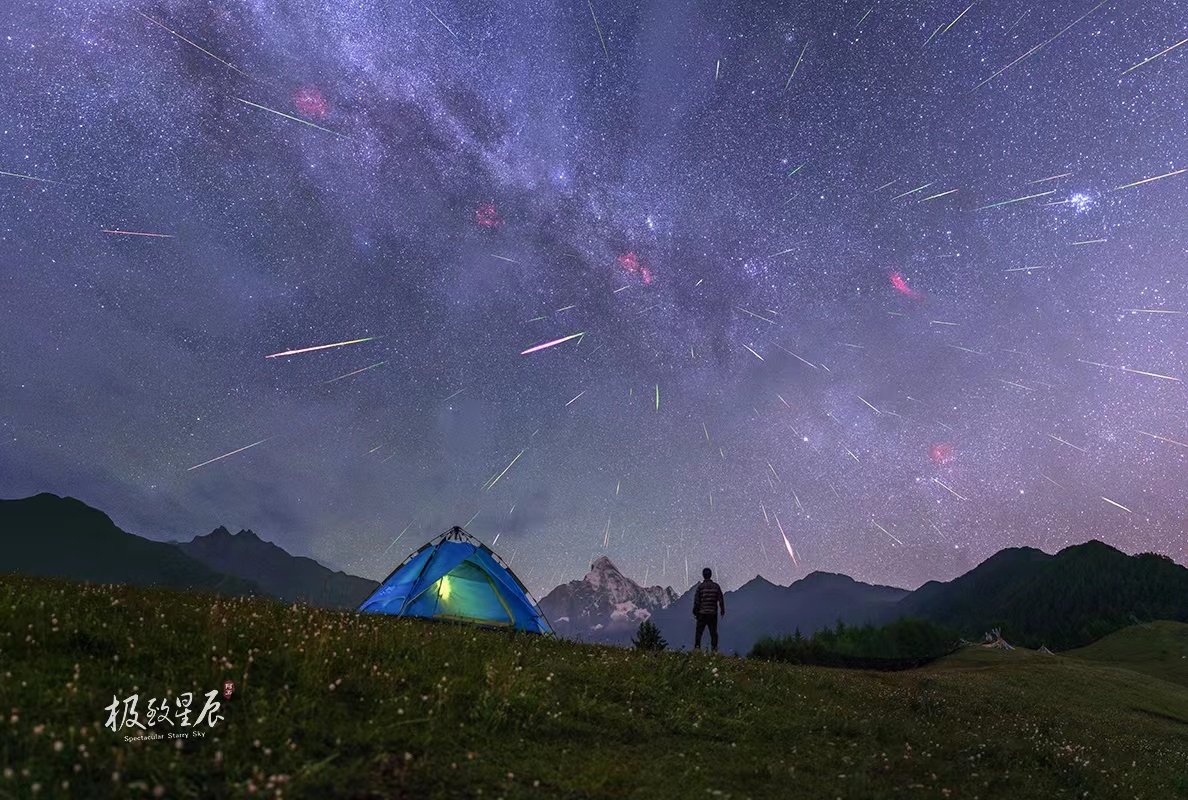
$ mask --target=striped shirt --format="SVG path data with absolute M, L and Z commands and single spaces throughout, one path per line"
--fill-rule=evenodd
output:
M 724 595 L 719 585 L 711 580 L 703 580 L 697 587 L 694 598 L 694 612 L 699 615 L 717 615 L 718 609 L 724 614 Z

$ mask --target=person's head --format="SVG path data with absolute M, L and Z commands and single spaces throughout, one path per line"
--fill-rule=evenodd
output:
M 712 570 L 707 567 L 702 570 L 703 580 L 707 580 L 711 579 L 712 574 Z

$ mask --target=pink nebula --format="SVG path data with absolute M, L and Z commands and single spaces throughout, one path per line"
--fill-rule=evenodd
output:
M 329 110 L 329 104 L 316 86 L 306 86 L 295 92 L 293 98 L 294 105 L 299 112 L 307 117 L 320 118 L 325 117 Z
M 476 221 L 479 226 L 489 228 L 493 228 L 497 227 L 501 224 L 501 220 L 498 216 L 496 210 L 495 205 L 491 203 L 479 205 L 476 212 Z
M 618 257 L 618 263 L 627 271 L 641 276 L 646 286 L 650 285 L 654 277 L 653 273 L 649 267 L 641 264 L 639 257 L 633 250 Z
M 909 287 L 902 273 L 898 271 L 890 272 L 890 280 L 892 285 L 897 291 L 906 296 L 914 299 L 918 299 L 922 298 L 922 294 Z
M 939 465 L 947 464 L 953 460 L 954 454 L 954 448 L 952 444 L 945 442 L 941 442 L 932 445 L 929 449 L 929 455 L 933 462 Z

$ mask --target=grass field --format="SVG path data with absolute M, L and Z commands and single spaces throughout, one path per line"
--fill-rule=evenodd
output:
M 190 797 L 777 798 L 1165 798 L 1188 797 L 1188 692 L 1173 661 L 1127 664 L 1120 656 L 1143 646 L 1160 653 L 1162 637 L 1181 635 L 1188 625 L 1139 628 L 1098 644 L 1069 658 L 1021 651 L 964 651 L 918 672 L 866 673 L 675 653 L 647 654 L 527 636 L 143 588 L 84 586 L 67 581 L 4 576 L 0 584 L 0 797 L 59 797 Z M 222 688 L 224 679 L 234 680 L 236 691 L 205 738 L 131 742 L 103 726 L 113 698 L 138 694 L 141 722 L 148 698 L 194 691 L 194 718 L 209 690 Z
M 1087 647 L 1069 651 L 1065 655 L 1107 666 L 1134 671 L 1171 681 L 1188 688 L 1188 625 L 1169 621 L 1157 621 L 1128 628 L 1110 635 Z

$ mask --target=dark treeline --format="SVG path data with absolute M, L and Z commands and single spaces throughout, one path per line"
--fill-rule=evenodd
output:
M 1037 649 L 1043 644 L 1055 651 L 1085 646 L 1113 632 L 1137 623 L 1160 619 L 1188 622 L 1188 571 L 1163 555 L 1147 554 L 1129 557 L 1099 542 L 1090 542 L 1041 561 L 1021 559 L 1009 569 L 977 570 L 954 583 L 967 585 L 943 587 L 930 607 L 910 609 L 908 615 L 924 617 L 950 627 L 972 639 L 993 628 L 1000 628 L 1005 639 L 1014 645 Z
M 954 651 L 960 645 L 960 636 L 952 630 L 928 621 L 912 619 L 901 619 L 883 626 L 847 626 L 840 620 L 835 628 L 825 628 L 806 638 L 798 629 L 790 636 L 762 638 L 751 650 L 750 657 L 799 664 L 875 669 L 906 669 L 919 666 Z

